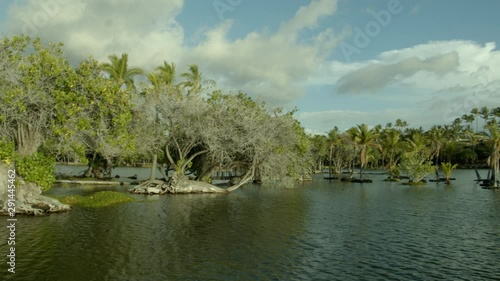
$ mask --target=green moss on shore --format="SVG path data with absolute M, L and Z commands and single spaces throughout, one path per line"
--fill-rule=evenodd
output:
M 85 196 L 79 196 L 79 195 L 60 198 L 58 199 L 63 203 L 68 204 L 74 206 L 74 205 L 86 207 L 103 207 L 108 206 L 113 204 L 124 203 L 133 201 L 135 200 L 131 197 L 122 193 L 110 191 L 100 191 L 102 192 L 97 192 L 91 195 Z

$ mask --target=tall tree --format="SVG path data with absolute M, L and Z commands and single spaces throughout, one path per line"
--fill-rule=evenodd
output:
M 320 135 L 309 136 L 309 142 L 311 143 L 310 148 L 311 146 L 311 153 L 314 160 L 314 165 L 313 169 L 322 172 L 323 168 L 323 163 L 327 154 L 327 140 L 326 136 Z
M 36 215 L 45 212 L 67 210 L 70 206 L 64 205 L 54 199 L 39 195 L 43 191 L 51 188 L 54 180 L 54 147 L 50 143 L 58 140 L 54 135 L 57 128 L 53 123 L 54 118 L 63 110 L 76 106 L 75 103 L 67 102 L 56 107 L 60 98 L 66 94 L 71 86 L 70 78 L 73 72 L 63 54 L 62 44 L 43 44 L 39 38 L 33 40 L 25 36 L 15 36 L 11 38 L 7 37 L 0 39 L 0 179 L 2 183 L 7 183 L 7 162 L 14 165 L 15 169 L 9 169 L 15 173 L 9 176 L 16 176 L 16 208 L 12 212 L 11 204 L 7 202 L 7 184 L 0 185 L 0 213 L 8 212 L 12 215 L 16 213 L 32 214 Z
M 381 148 L 377 141 L 379 135 L 375 133 L 375 129 L 368 129 L 368 126 L 365 124 L 361 124 L 348 130 L 348 133 L 353 141 L 355 143 L 359 146 L 360 150 L 360 155 L 359 153 L 360 161 L 360 178 L 362 181 L 363 168 L 365 168 L 367 161 L 367 151 L 368 147 Z
M 165 60 L 163 64 L 164 65 L 157 67 L 157 69 L 162 82 L 166 83 L 167 85 L 171 85 L 175 84 L 176 67 L 175 63 L 171 62 L 169 65 Z
M 410 151 L 415 152 L 415 153 L 420 155 L 424 155 L 428 158 L 430 154 L 430 150 L 428 146 L 428 140 L 420 131 L 416 131 L 414 132 L 408 136 L 407 140 L 406 140 L 409 145 L 410 149 Z
M 102 63 L 103 70 L 108 73 L 110 78 L 117 83 L 120 88 L 122 88 L 124 84 L 128 89 L 135 89 L 134 80 L 134 76 L 141 75 L 144 73 L 142 69 L 136 67 L 132 67 L 132 68 L 128 66 L 128 53 L 123 53 L 120 58 L 116 55 L 112 55 L 108 56 L 110 63 Z
M 480 116 L 480 112 L 478 108 L 476 107 L 475 107 L 471 110 L 471 114 L 473 114 L 475 118 L 474 118 L 476 122 L 476 127 L 475 131 L 477 134 L 478 130 L 478 117 Z
M 400 166 L 401 169 L 406 172 L 410 180 L 410 183 L 418 184 L 427 175 L 433 172 L 435 168 L 432 163 L 429 159 L 431 153 L 428 147 L 428 141 L 426 137 L 421 133 L 417 131 L 412 134 L 407 140 L 408 146 L 409 148 L 407 152 L 403 154 Z
M 408 125 L 407 121 L 401 120 L 402 119 L 397 119 L 394 126 L 399 130 L 402 131 L 403 129 L 404 128 L 408 126 Z
M 500 118 L 500 107 L 495 107 L 497 108 L 493 108 L 490 113 L 490 114 L 492 117 L 492 118 L 496 120 L 496 118 Z M 499 121 L 496 122 L 499 123 Z
M 15 141 L 17 152 L 22 156 L 29 156 L 36 152 L 53 135 L 53 128 L 51 124 L 53 117 L 57 115 L 59 109 L 74 105 L 73 103 L 65 104 L 60 107 L 55 106 L 62 93 L 67 92 L 70 84 L 67 80 L 73 71 L 63 55 L 62 44 L 50 44 L 46 46 L 38 39 L 33 40 L 24 36 L 20 37 L 6 38 L 0 42 L 0 59 L 4 61 L 4 73 L 0 79 L 0 120 L 3 124 L 3 129 L 0 134 L 11 140 Z
M 397 165 L 397 161 L 395 161 L 395 157 L 397 150 L 401 147 L 403 143 L 402 144 L 401 132 L 395 129 L 390 128 L 384 130 L 382 136 L 381 134 L 382 144 L 382 148 L 387 151 L 389 159 L 388 163 L 388 167 L 387 167 L 391 173 L 390 175 L 392 178 L 392 170 L 393 172 L 392 166 Z
M 64 95 L 60 95 L 56 107 L 64 108 L 63 104 L 70 103 L 72 106 L 59 113 L 53 123 L 61 129 L 57 131 L 58 139 L 65 139 L 72 144 L 73 149 L 77 149 L 81 155 L 86 155 L 89 162 L 89 168 L 85 174 L 89 177 L 96 177 L 111 176 L 111 169 L 113 165 L 114 159 L 123 158 L 130 155 L 134 150 L 135 144 L 135 137 L 129 130 L 132 119 L 132 104 L 127 92 L 120 89 L 117 83 L 102 76 L 102 66 L 95 60 L 90 58 L 83 61 L 76 67 L 74 76 L 72 80 L 71 90 Z
M 490 160 L 493 171 L 493 186 L 497 188 L 499 187 L 499 182 L 498 184 L 499 179 L 500 157 L 500 130 L 498 125 L 496 124 L 491 124 L 486 127 L 487 131 L 488 129 L 489 138 L 489 142 L 491 146 L 491 160 Z
M 192 64 L 188 66 L 188 72 L 182 73 L 181 76 L 186 80 L 180 84 L 182 85 L 182 86 L 188 89 L 188 93 L 192 93 L 195 94 L 200 93 L 204 85 L 209 85 L 214 86 L 216 81 L 212 80 L 203 80 L 202 73 L 199 69 L 198 65 Z
M 481 116 L 484 121 L 483 125 L 483 129 L 484 131 L 486 126 L 490 115 L 490 109 L 489 111 L 488 107 L 485 106 L 481 108 L 480 111 Z
M 168 64 L 165 60 L 163 65 L 157 67 L 155 72 L 147 73 L 147 77 L 152 87 L 147 86 L 143 92 L 145 99 L 141 110 L 153 110 L 155 117 L 153 128 L 158 128 L 160 121 L 159 107 L 160 105 L 160 95 L 164 94 L 173 95 L 180 99 L 182 94 L 178 90 L 178 88 L 174 86 L 176 72 L 174 63 Z M 158 157 L 157 153 L 159 150 L 161 139 L 156 139 L 151 145 L 152 150 L 150 152 L 152 155 L 152 165 L 150 175 L 150 181 L 154 180 L 156 177 L 157 159 Z M 152 136 L 157 136 L 160 134 L 146 134 Z
M 434 157 L 435 159 L 436 179 L 438 182 L 439 178 L 438 169 L 440 152 L 446 141 L 446 133 L 443 127 L 441 126 L 432 126 L 428 133 L 428 137 L 431 145 L 432 153 L 431 158 Z
M 472 114 L 466 114 L 462 115 L 462 120 L 466 122 L 467 124 L 467 128 L 468 130 L 472 130 L 472 124 L 475 119 L 475 116 Z
M 303 150 L 297 147 L 298 134 L 296 130 L 297 125 L 291 114 L 278 111 L 268 112 L 264 104 L 259 104 L 243 94 L 222 94 L 217 90 L 211 94 L 207 100 L 201 95 L 186 95 L 183 99 L 178 99 L 173 95 L 160 95 L 160 104 L 158 108 L 161 116 L 159 127 L 163 128 L 165 158 L 174 171 L 167 183 L 160 183 L 161 190 L 172 193 L 203 192 L 226 192 L 235 190 L 254 177 L 257 168 L 264 180 L 277 180 L 285 182 L 299 174 L 302 167 L 298 157 L 303 154 Z M 242 171 L 241 180 L 233 186 L 227 189 L 223 189 L 198 181 L 191 181 L 185 175 L 193 172 L 210 174 L 212 167 L 219 167 L 223 169 L 236 169 Z M 208 165 L 197 170 L 194 166 L 201 157 Z M 138 190 L 151 183 L 159 184 L 151 181 L 141 186 Z M 197 173 L 198 179 L 204 178 Z

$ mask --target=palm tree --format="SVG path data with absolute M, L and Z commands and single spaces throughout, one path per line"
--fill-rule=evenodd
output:
M 369 130 L 367 124 L 361 124 L 348 130 L 348 133 L 353 142 L 360 147 L 360 180 L 362 180 L 362 173 L 367 161 L 367 151 L 368 147 L 380 148 L 380 146 L 377 142 L 378 134 L 376 134 L 374 129 Z
M 327 143 L 329 150 L 329 176 L 331 179 L 333 169 L 332 165 L 333 155 L 334 149 L 340 145 L 341 143 L 341 139 L 338 127 L 335 126 L 334 129 L 330 130 L 327 134 Z
M 161 79 L 161 81 L 167 84 L 168 85 L 173 85 L 175 81 L 176 67 L 175 63 L 168 64 L 165 60 L 163 66 L 161 66 L 157 67 L 157 71 L 158 69 L 160 73 L 159 75 Z
M 500 118 L 500 107 L 499 107 L 492 109 L 490 113 L 490 114 L 492 117 L 492 118 L 496 120 L 497 117 Z
M 489 118 L 490 111 L 489 111 L 488 107 L 484 106 L 486 107 L 482 107 L 480 111 L 481 117 L 483 118 L 484 122 L 483 128 L 486 127 L 487 123 L 487 121 Z
M 446 184 L 450 185 L 450 181 L 452 170 L 456 168 L 458 164 L 453 164 L 453 165 L 449 162 L 445 163 L 444 161 L 443 163 L 441 163 L 442 168 L 445 173 L 446 180 Z
M 165 60 L 163 65 L 156 68 L 156 72 L 152 72 L 147 75 L 149 81 L 153 87 L 152 90 L 154 96 L 152 96 L 154 103 L 158 106 L 160 99 L 160 94 L 164 93 L 164 89 L 163 86 L 172 86 L 175 81 L 175 63 L 168 64 Z M 150 179 L 152 182 L 155 178 L 155 174 L 157 163 L 157 154 L 155 151 L 153 155 L 151 172 L 150 173 Z M 160 110 L 156 109 L 156 117 L 155 121 L 158 125 L 159 121 L 159 111 Z M 168 93 L 171 93 L 170 89 L 168 89 Z M 177 93 L 174 88 L 173 93 Z
M 483 133 L 477 133 L 467 132 L 466 135 L 469 141 L 468 141 L 472 146 L 474 155 L 475 155 L 473 162 L 473 166 L 478 180 L 481 180 L 481 177 L 477 169 L 477 153 L 476 149 L 481 140 L 485 139 L 486 135 L 485 137 L 484 131 Z
M 151 84 L 154 88 L 159 88 L 159 87 L 161 83 L 160 78 L 158 74 L 154 72 L 153 72 L 146 74 L 146 77 Z
M 486 127 L 489 133 L 489 141 L 492 147 L 491 158 L 491 162 L 493 170 L 493 187 L 498 187 L 499 171 L 500 149 L 500 130 L 497 124 L 491 124 Z
M 435 157 L 436 179 L 437 180 L 439 180 L 439 175 L 437 171 L 438 169 L 438 165 L 440 152 L 442 148 L 446 141 L 446 133 L 443 127 L 439 126 L 434 126 L 429 130 L 428 135 L 431 144 L 431 148 L 433 151 L 432 157 L 430 158 Z
M 400 119 L 397 119 L 395 123 L 395 127 L 397 127 L 401 132 L 403 128 L 408 126 L 408 123 L 407 122 Z
M 392 178 L 392 169 L 393 165 L 396 165 L 394 158 L 396 150 L 396 149 L 400 147 L 402 143 L 401 139 L 401 135 L 400 131 L 393 129 L 386 129 L 382 135 L 382 143 L 384 150 L 387 150 L 389 155 L 389 161 L 388 165 L 389 171 L 391 171 L 390 177 Z
M 411 139 L 414 134 L 424 135 L 424 131 L 422 127 L 421 126 L 418 128 L 409 128 L 405 130 L 405 135 L 406 139 Z
M 119 58 L 115 55 L 108 56 L 110 63 L 102 63 L 103 70 L 107 72 L 112 80 L 113 80 L 117 83 L 119 87 L 125 86 L 130 89 L 134 89 L 135 88 L 133 79 L 135 75 L 140 75 L 144 73 L 142 69 L 138 68 L 128 68 L 128 54 L 124 53 Z
M 468 130 L 472 130 L 472 123 L 475 119 L 475 118 L 473 114 L 467 115 L 469 114 L 466 114 L 462 115 L 462 120 L 463 120 L 469 125 L 467 125 Z
M 205 84 L 209 84 L 212 86 L 216 85 L 214 80 L 202 80 L 202 74 L 199 70 L 199 69 L 198 65 L 193 64 L 189 65 L 189 71 L 181 74 L 181 77 L 185 78 L 187 80 L 181 83 L 185 88 L 190 88 L 188 93 L 199 93 L 202 89 L 202 85 Z
M 426 137 L 419 131 L 416 131 L 411 134 L 407 140 L 407 142 L 409 145 L 412 151 L 420 155 L 428 155 L 428 142 Z
M 476 117 L 474 118 L 476 122 L 476 128 L 475 132 L 477 133 L 478 131 L 478 118 L 480 114 L 479 108 L 475 107 L 471 110 L 471 114 L 472 114 Z
M 463 128 L 461 124 L 462 122 L 460 118 L 456 118 L 453 122 L 452 125 L 447 126 L 447 125 L 444 126 L 446 133 L 449 139 L 453 141 L 458 141 L 463 131 Z
M 176 72 L 175 67 L 175 63 L 168 64 L 165 60 L 163 64 L 163 65 L 157 67 L 154 72 L 147 74 L 147 77 L 151 85 L 156 89 L 160 89 L 163 85 L 169 86 L 173 86 L 175 82 L 175 76 Z

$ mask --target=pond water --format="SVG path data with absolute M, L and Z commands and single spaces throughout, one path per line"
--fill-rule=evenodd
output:
M 8 274 L 6 262 L 8 232 L 4 226 L 0 232 L 0 252 L 4 259 L 0 267 L 0 280 L 278 280 L 500 280 L 500 191 L 485 190 L 474 183 L 474 171 L 454 171 L 455 181 L 449 186 L 433 183 L 417 187 L 410 187 L 382 181 L 384 175 L 366 175 L 375 181 L 370 184 L 346 183 L 324 180 L 322 175 L 315 175 L 313 182 L 303 184 L 294 189 L 281 189 L 249 184 L 229 195 L 209 195 L 205 194 L 152 196 L 134 195 L 136 202 L 96 209 L 75 207 L 71 212 L 43 217 L 18 217 L 16 232 L 16 275 Z M 126 186 L 109 187 L 56 187 L 49 192 L 56 195 L 87 194 L 104 189 L 126 192 Z M 134 173 L 147 175 L 146 169 Z M 122 169 L 123 174 L 133 170 Z

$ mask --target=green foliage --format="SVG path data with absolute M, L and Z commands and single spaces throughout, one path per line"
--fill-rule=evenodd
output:
M 131 197 L 122 193 L 110 191 L 101 191 L 88 196 L 69 196 L 61 198 L 58 198 L 62 203 L 72 205 L 76 205 L 84 207 L 103 207 L 108 206 L 114 204 L 131 202 L 135 200 Z
M 36 153 L 25 157 L 15 156 L 15 162 L 16 170 L 23 178 L 26 182 L 30 182 L 38 184 L 42 188 L 43 192 L 51 188 L 55 179 L 55 162 L 53 158 L 38 152 Z
M 73 71 L 63 54 L 62 44 L 50 44 L 44 45 L 39 38 L 32 40 L 26 36 L 7 38 L 0 42 L 0 63 L 2 63 L 0 79 L 0 115 L 3 128 L 0 134 L 10 139 L 15 139 L 16 151 L 24 155 L 30 154 L 37 150 L 38 146 L 42 145 L 46 142 L 46 137 L 52 135 L 50 121 L 56 114 L 55 102 L 57 97 L 67 89 L 66 84 L 68 77 Z
M 13 142 L 5 140 L 1 140 L 0 138 L 0 161 L 4 161 L 8 162 L 12 159 L 15 147 Z
M 406 172 L 411 182 L 415 183 L 419 183 L 424 177 L 434 172 L 435 167 L 433 165 L 431 161 L 428 161 L 426 156 L 422 154 L 417 151 L 408 152 L 403 155 L 401 162 L 399 165 L 402 170 Z
M 120 89 L 118 84 L 111 80 L 107 79 L 101 75 L 103 68 L 96 60 L 90 58 L 81 62 L 67 83 L 68 89 L 57 96 L 56 102 L 57 115 L 52 121 L 52 128 L 56 137 L 68 144 L 67 149 L 77 156 L 82 160 L 88 151 L 100 153 L 107 159 L 118 156 L 130 156 L 135 147 L 134 136 L 130 133 L 129 126 L 132 120 L 132 105 L 128 91 Z
M 128 63 L 128 53 L 123 53 L 119 59 L 116 55 L 107 56 L 111 62 L 102 64 L 103 69 L 109 74 L 111 80 L 112 80 L 121 88 L 124 84 L 128 89 L 135 88 L 134 84 L 133 77 L 137 75 L 140 75 L 144 73 L 142 69 L 138 68 L 129 68 Z
M 452 170 L 454 170 L 457 166 L 459 164 L 452 164 L 448 162 L 449 163 L 442 162 L 441 165 L 442 168 L 445 173 L 448 183 L 451 176 Z
M 400 175 L 400 171 L 398 166 L 396 165 L 394 165 L 390 167 L 390 173 L 391 177 L 399 177 Z

